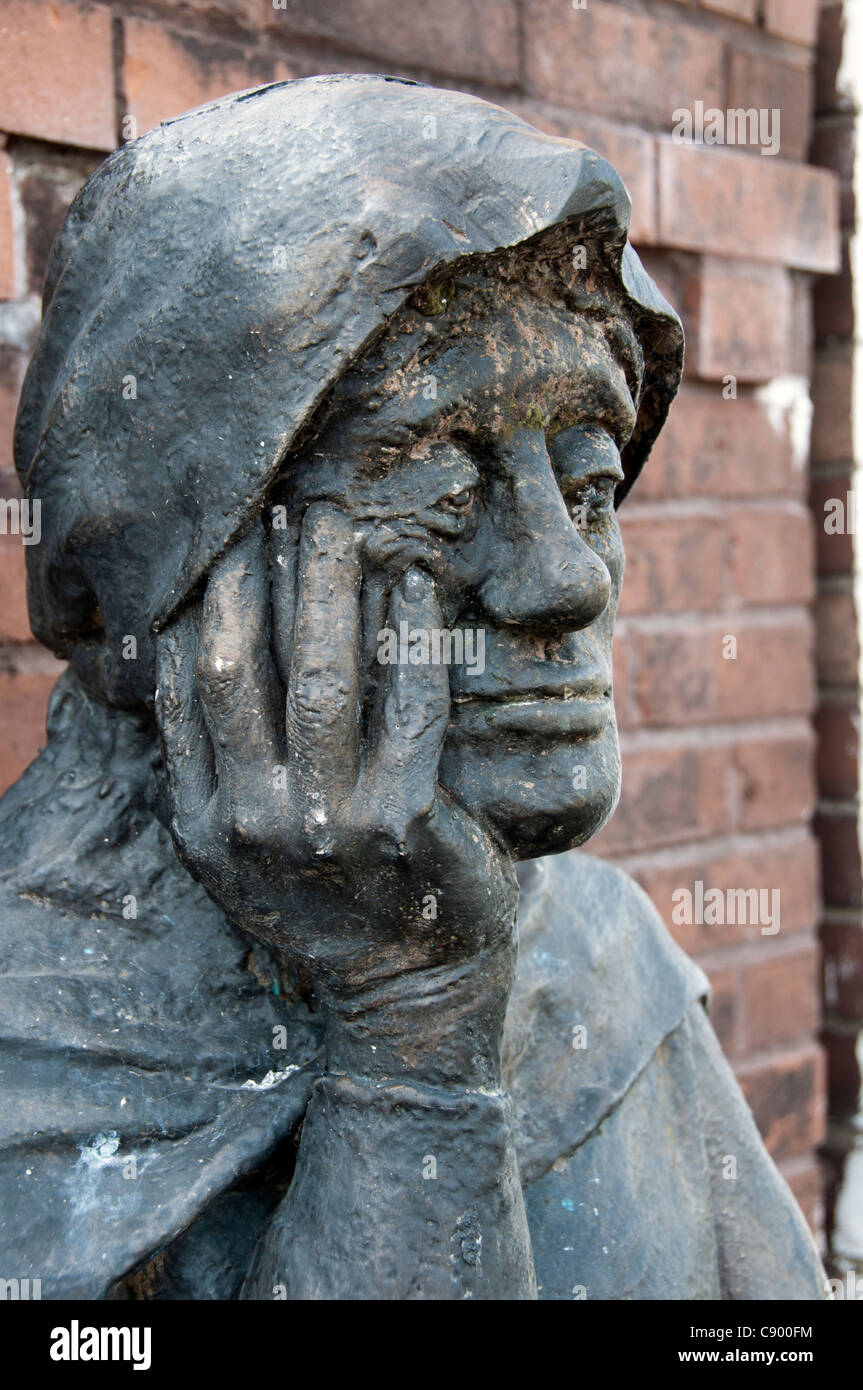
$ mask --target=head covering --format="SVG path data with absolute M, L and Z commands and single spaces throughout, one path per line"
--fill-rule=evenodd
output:
M 126 702 L 129 686 L 143 699 L 152 685 L 152 633 L 167 621 L 256 510 L 294 439 L 339 378 L 377 337 L 415 288 L 448 263 L 518 245 L 561 223 L 596 220 L 646 354 L 646 373 L 636 429 L 623 461 L 630 487 L 664 419 L 679 379 L 682 355 L 681 325 L 626 243 L 630 198 L 609 163 L 579 144 L 544 135 L 510 113 L 475 97 L 388 77 L 339 75 L 280 83 L 236 94 L 162 125 L 113 154 L 82 189 L 55 244 L 45 286 L 43 327 L 23 390 L 15 437 L 16 467 L 30 495 L 41 500 L 42 542 L 27 549 L 30 611 L 34 634 L 49 647 L 74 659 L 89 646 L 114 666 L 104 697 Z M 137 661 L 116 661 L 126 637 L 137 637 Z

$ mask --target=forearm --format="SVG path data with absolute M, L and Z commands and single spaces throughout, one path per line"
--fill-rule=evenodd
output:
M 296 1170 L 289 1193 L 274 1217 L 245 1297 L 308 1299 L 527 1299 L 535 1297 L 533 1266 L 512 1130 L 511 1105 L 500 1084 L 498 1045 L 501 1012 L 497 984 L 506 984 L 508 961 L 486 961 L 484 970 L 426 971 L 332 1008 L 328 1033 L 328 1072 L 316 1085 L 305 1119 Z
M 513 1141 L 509 1101 L 504 1095 L 405 1085 L 372 1085 L 345 1077 L 326 1076 L 318 1082 L 307 1112 L 296 1173 L 289 1194 L 273 1219 L 245 1297 L 304 1299 L 528 1299 L 535 1296 L 532 1260 Z

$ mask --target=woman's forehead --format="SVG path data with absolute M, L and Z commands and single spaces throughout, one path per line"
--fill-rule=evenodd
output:
M 607 313 L 581 311 L 518 287 L 504 284 L 496 295 L 457 295 L 441 313 L 428 317 L 413 309 L 406 311 L 366 359 L 344 381 L 333 402 L 335 420 L 344 427 L 353 419 L 356 428 L 378 434 L 399 425 L 411 433 L 429 433 L 442 424 L 469 429 L 473 420 L 489 428 L 511 427 L 540 413 L 550 418 L 598 400 L 632 428 L 640 383 L 641 355 L 629 324 L 610 304 Z

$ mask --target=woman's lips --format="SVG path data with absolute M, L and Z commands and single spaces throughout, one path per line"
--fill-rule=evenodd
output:
M 613 707 L 610 689 L 568 687 L 559 692 L 511 692 L 501 695 L 454 693 L 451 711 L 452 725 L 455 731 L 478 737 L 520 732 L 553 737 L 587 737 L 602 732 L 612 715 Z

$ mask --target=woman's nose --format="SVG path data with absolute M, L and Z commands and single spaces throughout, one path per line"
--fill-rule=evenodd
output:
M 528 625 L 538 629 L 573 630 L 588 626 L 605 610 L 611 595 L 611 576 L 599 555 L 582 539 L 569 514 L 554 474 L 542 432 L 522 430 L 509 444 L 504 460 L 509 479 L 507 506 L 502 509 L 501 528 L 496 531 L 489 572 L 479 591 L 482 604 L 490 618 L 503 625 Z

